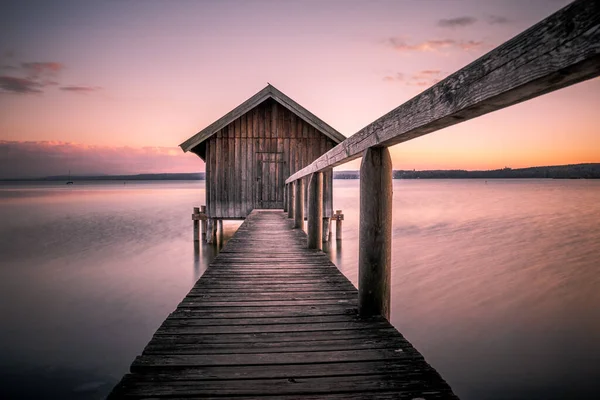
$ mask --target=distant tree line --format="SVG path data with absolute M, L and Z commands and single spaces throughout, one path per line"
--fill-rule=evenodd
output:
M 507 179 L 511 178 L 524 179 L 541 179 L 545 178 L 554 179 L 600 179 L 600 163 L 589 163 L 587 164 L 580 164 L 556 166 L 533 167 L 517 169 L 512 169 L 507 167 L 502 169 L 479 171 L 455 170 L 425 170 L 421 171 L 413 170 L 393 170 L 393 179 L 500 179 Z M 359 171 L 334 171 L 334 179 L 359 179 L 360 175 Z
M 506 168 L 493 170 L 479 171 L 453 170 L 433 170 L 423 171 L 397 170 L 393 172 L 394 179 L 463 179 L 467 178 L 492 179 L 506 179 L 510 178 L 525 179 L 541 179 L 545 178 L 558 179 L 600 179 L 600 163 L 593 164 L 581 164 L 558 166 L 532 167 L 517 169 Z
M 545 178 L 558 179 L 600 179 L 600 163 L 588 163 L 586 164 L 579 164 L 556 166 L 533 167 L 517 169 L 506 168 L 493 170 L 479 171 L 455 170 L 393 170 L 393 179 L 506 179 L 510 178 L 531 179 L 541 179 Z M 164 173 L 152 174 L 118 175 L 74 176 L 70 177 L 72 181 L 78 180 L 99 181 L 103 180 L 122 181 L 163 180 L 205 180 L 205 172 L 198 173 Z M 67 181 L 69 176 L 62 175 L 31 179 L 4 179 L 4 181 Z M 360 171 L 334 171 L 333 179 L 359 179 Z

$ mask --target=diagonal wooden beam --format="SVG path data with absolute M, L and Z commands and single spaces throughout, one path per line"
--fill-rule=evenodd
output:
M 358 158 L 368 147 L 385 147 L 407 141 L 444 128 L 533 98 L 600 75 L 600 0 L 577 0 L 488 53 L 370 124 L 320 157 L 308 166 L 289 177 L 287 183 L 318 171 L 322 171 Z

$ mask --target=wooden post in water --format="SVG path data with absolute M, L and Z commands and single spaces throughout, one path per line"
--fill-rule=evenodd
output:
M 336 221 L 336 240 L 342 240 L 342 222 L 344 218 L 344 215 L 342 214 L 342 210 L 336 210 L 336 212 L 334 216 L 334 218 Z
M 217 223 L 215 218 L 210 218 L 206 221 L 208 221 L 208 230 L 206 240 L 207 243 L 215 243 L 217 238 Z
M 206 218 L 204 218 L 201 222 L 201 228 L 202 238 L 206 238 L 207 229 L 207 225 Z M 206 205 L 202 205 L 200 208 L 200 212 L 206 216 Z
M 294 216 L 294 228 L 298 228 L 303 229 L 304 225 L 304 186 L 303 179 L 299 179 L 294 182 L 295 188 L 295 193 Z
M 389 150 L 385 148 L 368 148 L 363 155 L 360 172 L 360 217 L 359 240 L 359 315 L 364 316 L 382 315 L 388 320 L 390 315 L 391 273 L 392 202 L 392 165 Z
M 199 220 L 193 217 L 198 216 L 200 212 L 200 211 L 199 207 L 194 207 L 193 210 L 193 216 L 192 215 L 193 221 L 193 238 L 194 242 L 199 241 Z
M 223 223 L 223 219 L 218 219 L 218 233 L 219 243 L 221 243 L 222 244 L 224 236 Z
M 323 172 L 315 172 L 310 177 L 308 192 L 308 239 L 307 241 L 309 249 L 322 249 L 323 200 Z
M 288 218 L 294 218 L 294 198 L 293 187 L 293 183 L 291 183 L 287 185 L 287 199 L 288 207 L 287 205 Z
M 328 217 L 323 217 L 323 226 L 322 241 L 327 243 L 330 239 L 331 235 L 331 219 Z

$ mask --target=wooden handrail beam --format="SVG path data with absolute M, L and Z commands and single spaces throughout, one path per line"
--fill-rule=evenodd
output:
M 292 182 L 310 174 L 337 166 L 362 156 L 363 152 L 370 147 L 386 147 L 416 138 L 458 123 L 501 109 L 600 75 L 600 0 L 577 0 L 493 50 L 370 124 L 288 178 L 285 183 Z

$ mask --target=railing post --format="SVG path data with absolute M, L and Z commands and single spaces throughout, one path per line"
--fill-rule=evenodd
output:
M 287 212 L 287 198 L 286 200 L 287 194 L 287 185 L 284 185 L 283 196 L 283 211 L 286 212 Z
M 385 148 L 369 148 L 363 154 L 360 172 L 360 218 L 359 241 L 359 315 L 364 316 L 382 315 L 388 320 L 390 315 L 391 273 L 392 202 L 392 165 L 389 150 Z
M 294 182 L 295 188 L 295 194 L 294 217 L 294 228 L 298 228 L 303 229 L 304 225 L 304 186 L 303 179 L 299 179 Z
M 323 176 L 322 172 L 316 172 L 311 175 L 308 190 L 308 241 L 307 241 L 309 249 L 322 249 L 322 235 L 323 213 Z
M 294 204 L 293 183 L 291 183 L 287 185 L 287 200 L 288 206 L 287 210 L 288 214 L 288 218 L 294 218 Z

